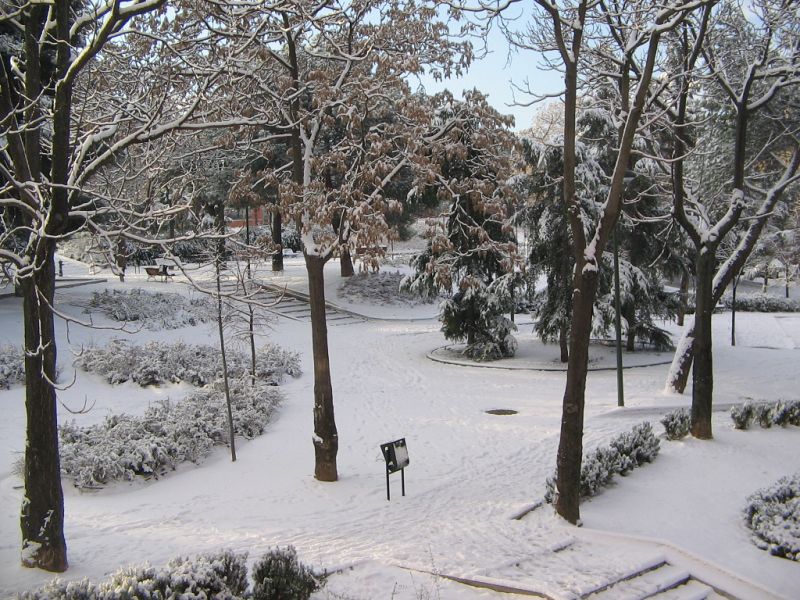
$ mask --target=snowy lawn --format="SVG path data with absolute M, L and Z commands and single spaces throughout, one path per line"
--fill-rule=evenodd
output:
M 328 328 L 339 440 L 339 483 L 320 483 L 313 479 L 311 326 L 278 318 L 267 333 L 271 342 L 301 354 L 303 376 L 280 387 L 287 397 L 264 436 L 239 444 L 236 464 L 222 448 L 198 465 L 184 465 L 157 481 L 113 484 L 99 491 L 81 492 L 66 484 L 66 533 L 71 567 L 64 577 L 97 579 L 129 563 L 163 564 L 172 558 L 228 548 L 249 553 L 252 561 L 271 547 L 293 544 L 302 559 L 320 569 L 341 569 L 317 598 L 503 598 L 499 593 L 470 588 L 429 574 L 514 581 L 556 595 L 578 592 L 624 572 L 653 556 L 653 538 L 790 598 L 797 597 L 800 563 L 772 556 L 753 545 L 741 514 L 749 495 L 800 469 L 800 427 L 734 430 L 726 408 L 749 398 L 759 400 L 796 399 L 800 319 L 792 315 L 738 314 L 738 346 L 729 346 L 729 315 L 715 316 L 715 441 L 662 441 L 658 459 L 637 469 L 582 505 L 584 528 L 575 530 L 554 517 L 546 506 L 519 520 L 512 519 L 544 495 L 545 481 L 554 469 L 565 374 L 561 372 L 491 369 L 444 364 L 428 360 L 427 353 L 444 344 L 433 305 L 353 303 L 339 296 L 338 264 L 331 264 L 326 274 L 328 299 L 380 320 Z M 617 409 L 614 371 L 589 373 L 584 446 L 589 451 L 645 420 L 660 434 L 659 418 L 671 409 L 689 404 L 689 398 L 662 392 L 668 364 L 625 371 L 626 408 Z M 18 385 L 0 393 L 4 416 L 0 429 L 0 597 L 35 588 L 53 576 L 19 567 L 21 479 L 13 470 L 24 446 L 24 389 Z M 183 398 L 191 388 L 185 384 L 143 388 L 130 383 L 112 387 L 98 376 L 78 371 L 76 384 L 61 393 L 61 419 L 96 424 L 115 411 L 141 414 L 154 400 Z M 215 344 L 213 323 L 167 331 L 93 330 L 59 324 L 61 381 L 67 385 L 74 375 L 70 350 L 122 336 L 139 344 L 155 340 Z M 150 291 L 188 292 L 179 283 L 145 282 L 145 274 L 129 274 L 128 281 L 59 290 L 57 308 L 80 319 L 93 291 L 141 287 Z M 387 503 L 380 443 L 406 437 L 411 461 L 406 473 L 406 497 L 400 497 L 399 476 L 392 476 L 392 501 Z M 21 305 L 18 298 L 1 298 L 0 303 L 0 345 L 22 343 Z M 299 289 L 305 288 L 303 259 L 288 259 L 286 272 L 273 281 Z M 66 410 L 94 404 L 87 414 L 70 415 Z M 485 411 L 511 408 L 517 414 L 496 416 Z M 113 327 L 111 320 L 93 313 L 94 322 Z

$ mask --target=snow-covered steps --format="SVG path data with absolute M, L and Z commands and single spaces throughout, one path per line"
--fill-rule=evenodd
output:
M 311 322 L 310 304 L 306 295 L 285 289 L 263 282 L 259 282 L 260 289 L 250 297 L 264 305 L 268 305 L 267 310 L 278 316 L 301 322 Z M 326 307 L 326 321 L 329 326 L 345 325 L 365 322 L 366 318 L 349 312 L 329 304 Z M 237 283 L 233 278 L 223 281 L 221 288 L 226 292 L 230 293 L 236 291 Z
M 714 600 L 732 596 L 721 596 L 711 587 L 693 578 L 688 571 L 664 561 L 652 568 L 636 572 L 598 590 L 583 595 L 581 599 L 590 600 L 644 600 L 648 599 L 667 600 Z

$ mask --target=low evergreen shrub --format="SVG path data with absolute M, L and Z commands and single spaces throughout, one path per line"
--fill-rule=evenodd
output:
M 85 427 L 78 426 L 73 422 L 64 423 L 60 428 L 61 469 L 64 475 L 72 478 L 75 486 L 81 488 L 93 488 L 118 480 L 132 480 L 136 477 L 159 477 L 182 462 L 198 462 L 210 453 L 215 446 L 228 444 L 229 440 L 225 399 L 222 384 L 218 382 L 213 385 L 195 392 L 180 402 L 161 401 L 149 406 L 141 417 L 124 414 L 108 416 L 102 424 Z M 235 435 L 250 439 L 262 434 L 271 420 L 275 409 L 283 397 L 275 386 L 257 382 L 253 387 L 248 379 L 230 380 Z
M 211 321 L 216 318 L 213 312 L 213 304 L 207 297 L 189 298 L 179 294 L 169 293 L 152 293 L 136 288 L 128 291 L 108 290 L 100 293 L 94 292 L 89 302 L 90 307 L 99 309 L 103 314 L 118 322 L 135 322 L 151 330 L 174 329 Z
M 734 429 L 747 430 L 755 419 L 755 407 L 749 402 L 745 402 L 744 404 L 731 407 L 731 417 L 734 423 Z
M 0 389 L 8 389 L 13 385 L 25 383 L 24 357 L 23 349 L 17 346 L 9 345 L 0 345 Z
M 324 577 L 318 576 L 307 566 L 298 560 L 294 547 L 290 546 L 284 549 L 279 548 L 271 550 L 255 563 L 253 570 L 253 600 L 306 600 L 317 590 L 321 587 Z
M 665 434 L 668 440 L 678 440 L 688 435 L 691 425 L 691 417 L 689 409 L 685 408 L 681 408 L 668 413 L 662 418 L 660 422 L 665 428 Z
M 644 422 L 634 427 L 631 431 L 622 433 L 614 438 L 607 447 L 600 447 L 589 453 L 584 457 L 581 465 L 580 488 L 580 494 L 582 498 L 591 497 L 599 493 L 600 489 L 608 485 L 616 474 L 625 475 L 636 467 L 654 460 L 660 449 L 660 444 L 652 429 L 651 423 Z M 545 502 L 554 503 L 556 490 L 555 483 L 556 479 L 555 475 L 546 480 L 546 488 L 544 498 Z
M 121 569 L 105 581 L 98 583 L 93 583 L 86 579 L 75 582 L 67 582 L 56 580 L 37 591 L 26 592 L 19 596 L 20 600 L 207 600 L 211 598 L 218 600 L 242 600 L 247 597 L 247 578 L 246 555 L 225 551 L 219 553 L 200 556 L 193 559 L 179 558 L 172 561 L 164 567 L 138 566 Z
M 760 312 L 764 313 L 779 312 L 800 312 L 800 301 L 794 299 L 768 295 L 761 293 L 752 294 L 737 295 L 736 302 L 736 310 L 743 312 Z M 732 294 L 726 292 L 720 301 L 720 305 L 727 309 L 733 308 Z
M 74 361 L 75 366 L 100 375 L 113 385 L 130 380 L 142 386 L 184 382 L 200 387 L 210 384 L 222 376 L 221 354 L 217 346 L 188 344 L 181 342 L 173 343 L 153 342 L 140 346 L 117 339 L 111 341 L 107 346 L 84 348 Z M 299 355 L 271 344 L 263 347 L 257 351 L 256 376 L 258 380 L 273 385 L 279 384 L 285 375 L 297 376 L 301 373 Z M 227 354 L 228 373 L 231 378 L 247 377 L 250 369 L 250 357 L 244 353 L 230 349 Z
M 79 581 L 67 582 L 56 579 L 39 590 L 26 592 L 18 596 L 19 600 L 271 600 L 304 600 L 324 585 L 324 577 L 316 576 L 311 569 L 298 560 L 294 549 L 290 547 L 284 550 L 272 550 L 255 564 L 253 574 L 254 584 L 251 590 L 248 586 L 247 554 L 227 550 L 194 558 L 177 558 L 163 567 L 139 566 L 122 569 L 100 583 L 93 583 L 86 579 Z
M 783 427 L 790 425 L 800 426 L 800 400 L 792 400 L 790 401 L 778 401 L 770 403 L 764 403 L 754 404 L 749 401 L 731 408 L 731 416 L 735 429 L 748 429 L 753 421 L 757 421 L 761 427 L 770 428 L 773 424 Z
M 746 524 L 753 532 L 752 539 L 756 546 L 774 555 L 800 562 L 800 471 L 792 476 L 782 478 L 770 487 L 759 490 L 749 497 L 744 512 Z

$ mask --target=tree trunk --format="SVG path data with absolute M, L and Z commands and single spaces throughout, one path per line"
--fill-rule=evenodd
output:
M 315 451 L 315 478 L 321 481 L 336 481 L 338 477 L 337 466 L 338 434 L 335 422 L 327 333 L 324 287 L 324 265 L 326 261 L 322 258 L 306 254 L 305 258 L 309 281 L 309 296 L 311 312 L 313 356 L 314 370 L 314 436 L 313 440 Z
M 275 249 L 273 252 L 271 259 L 272 263 L 271 266 L 273 272 L 281 272 L 284 270 L 283 257 L 282 234 L 282 216 L 279 209 L 276 207 L 272 214 L 272 221 L 271 225 L 272 233 L 272 241 Z
M 215 260 L 215 272 L 217 296 L 217 315 L 218 333 L 220 345 L 224 391 L 226 401 L 227 419 L 230 441 L 231 459 L 234 463 L 237 459 L 236 455 L 235 440 L 232 407 L 228 374 L 226 351 L 223 323 L 223 303 L 221 291 L 221 277 L 222 257 L 219 253 Z
M 588 368 L 588 352 L 591 330 L 593 306 L 597 283 L 597 271 L 589 271 L 582 274 L 578 270 L 575 280 L 566 387 L 563 399 L 562 419 L 557 460 L 557 493 L 554 505 L 558 514 L 571 523 L 576 524 L 579 520 L 580 480 L 586 380 Z
M 681 274 L 679 297 L 679 305 L 677 313 L 677 326 L 683 326 L 688 304 L 688 297 L 689 275 L 685 269 Z
M 701 439 L 713 439 L 711 422 L 713 393 L 713 374 L 711 321 L 715 302 L 712 291 L 715 266 L 714 249 L 703 245 L 696 261 L 696 304 L 694 326 L 694 356 L 691 419 L 691 432 L 694 437 Z
M 631 304 L 623 308 L 623 315 L 626 321 L 627 328 L 626 335 L 626 351 L 631 352 L 635 352 L 635 341 L 636 337 L 635 332 L 636 322 L 635 311 L 635 307 Z
M 569 340 L 568 329 L 566 324 L 562 324 L 559 329 L 560 360 L 563 363 L 567 363 L 569 359 Z
M 340 245 L 340 273 L 341 277 L 352 277 L 354 274 L 354 268 L 350 252 L 346 247 Z
M 50 309 L 53 303 L 55 283 L 54 244 L 50 241 L 41 241 L 47 248 L 42 267 L 22 282 L 26 356 L 25 361 L 27 436 L 24 473 L 25 491 L 20 520 L 22 536 L 22 566 L 44 569 L 48 571 L 63 572 L 68 568 L 66 543 L 63 532 L 64 520 L 64 503 L 61 483 L 56 392 L 53 385 L 56 375 L 56 350 L 53 315 Z

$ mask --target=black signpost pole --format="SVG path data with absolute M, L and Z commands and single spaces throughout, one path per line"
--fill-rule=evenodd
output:
M 399 471 L 401 472 L 401 485 L 402 495 L 405 496 L 405 490 L 404 469 L 409 463 L 408 453 L 405 438 L 400 439 L 381 445 L 381 449 L 386 463 L 386 481 L 387 501 L 390 501 L 390 474 Z

